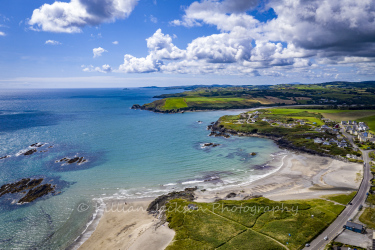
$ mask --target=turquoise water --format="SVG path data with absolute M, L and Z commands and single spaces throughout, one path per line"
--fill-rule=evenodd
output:
M 0 95 L 0 157 L 7 155 L 12 157 L 0 161 L 0 186 L 27 177 L 44 177 L 46 182 L 56 184 L 61 194 L 40 199 L 30 204 L 18 205 L 14 203 L 14 197 L 4 196 L 0 199 L 0 249 L 29 248 L 63 249 L 71 245 L 90 220 L 94 211 L 93 207 L 84 212 L 77 212 L 77 206 L 82 203 L 91 204 L 91 201 L 103 198 L 130 198 L 153 197 L 174 190 L 179 190 L 186 187 L 197 186 L 208 189 L 217 189 L 230 185 L 238 185 L 268 173 L 272 168 L 263 169 L 259 167 L 268 162 L 279 150 L 272 141 L 259 138 L 244 138 L 232 137 L 228 139 L 208 137 L 207 125 L 224 115 L 240 113 L 240 111 L 199 112 L 179 114 L 158 114 L 147 111 L 129 109 L 134 104 L 141 104 L 153 101 L 153 96 L 164 93 L 174 93 L 161 89 L 138 88 L 129 90 L 113 89 L 50 90 L 1 90 Z M 87 158 L 88 162 L 81 165 L 62 165 L 54 162 L 64 157 L 72 157 L 77 155 Z M 16 154 L 37 142 L 47 144 L 39 150 L 48 149 L 48 152 L 40 152 L 27 156 Z M 222 144 L 214 148 L 201 148 L 202 143 L 212 142 Z M 250 152 L 257 152 L 256 156 L 249 156 Z M 197 121 L 204 121 L 200 125 Z

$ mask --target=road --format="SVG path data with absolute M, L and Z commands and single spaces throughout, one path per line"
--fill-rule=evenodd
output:
M 317 250 L 324 249 L 327 243 L 337 235 L 341 231 L 348 220 L 354 216 L 354 213 L 358 211 L 358 207 L 363 204 L 367 196 L 367 192 L 369 191 L 370 187 L 370 181 L 372 177 L 370 170 L 369 163 L 370 160 L 368 156 L 369 151 L 365 151 L 361 150 L 363 157 L 364 163 L 363 180 L 357 193 L 357 194 L 352 201 L 352 205 L 348 205 L 332 224 L 322 233 L 315 239 L 310 243 L 310 247 L 306 247 L 303 249 L 310 249 Z M 329 241 L 323 239 L 328 236 Z

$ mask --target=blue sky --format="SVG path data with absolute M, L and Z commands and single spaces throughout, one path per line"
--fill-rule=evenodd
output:
M 28 0 L 3 0 L 0 5 L 0 87 L 30 88 L 39 87 L 130 87 L 154 85 L 164 86 L 196 84 L 270 84 L 294 82 L 318 82 L 342 80 L 352 81 L 373 80 L 375 47 L 375 2 L 368 0 L 357 2 L 346 0 L 314 0 L 310 1 L 294 0 L 213 0 L 191 1 L 155 0 L 70 0 L 64 1 Z

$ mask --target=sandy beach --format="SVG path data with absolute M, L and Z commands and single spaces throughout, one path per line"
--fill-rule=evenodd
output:
M 246 185 L 224 188 L 220 190 L 204 191 L 196 190 L 196 202 L 212 202 L 218 199 L 224 199 L 230 193 L 237 193 L 236 197 L 231 199 L 240 200 L 249 195 L 262 195 L 267 198 L 278 201 L 292 199 L 304 199 L 319 198 L 324 195 L 351 192 L 359 188 L 362 177 L 362 170 L 363 168 L 361 164 L 349 163 L 336 160 L 329 158 L 303 154 L 288 153 L 282 157 L 282 167 L 280 161 L 269 163 L 280 169 L 265 177 Z M 143 201 L 125 201 L 117 201 L 119 205 L 107 203 L 107 209 L 100 221 L 95 231 L 91 236 L 79 249 L 127 249 L 136 250 L 151 249 L 155 250 L 164 249 L 172 241 L 175 234 L 173 230 L 169 229 L 167 224 L 160 225 L 159 220 L 145 211 L 151 200 Z
M 167 224 L 162 225 L 158 224 L 159 220 L 146 212 L 147 207 L 151 200 L 135 201 L 129 201 L 119 200 L 115 201 L 107 201 L 105 211 L 95 231 L 91 236 L 79 249 L 88 249 L 93 250 L 98 249 L 130 249 L 134 250 L 149 249 L 164 249 L 172 240 L 175 234 L 175 232 L 169 228 Z

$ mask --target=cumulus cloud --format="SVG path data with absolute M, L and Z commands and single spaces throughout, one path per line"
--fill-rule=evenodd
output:
M 0 31 L 0 36 L 6 36 L 6 34 L 5 33 Z
M 101 47 L 97 47 L 99 48 L 94 48 L 93 51 L 93 56 L 94 58 L 102 56 L 102 53 L 107 52 L 109 52 Z
M 151 55 L 146 56 L 148 57 L 137 58 L 131 55 L 126 54 L 124 57 L 124 62 L 123 64 L 119 66 L 119 72 L 130 73 L 148 73 L 160 71 L 160 67 L 162 64 L 162 62 L 154 58 L 153 59 Z
M 158 29 L 152 36 L 146 39 L 148 48 L 152 57 L 156 59 L 170 59 L 172 60 L 181 59 L 185 57 L 185 51 L 181 50 L 176 46 L 172 43 L 172 39 L 168 34 L 166 35 L 162 33 L 161 29 Z
M 106 64 L 99 67 L 95 67 L 91 65 L 85 66 L 87 65 L 83 65 L 81 66 L 83 71 L 86 72 L 95 72 L 104 73 L 108 73 L 112 72 L 112 69 L 110 65 Z
M 32 29 L 53 32 L 57 32 L 74 33 L 81 32 L 81 28 L 85 26 L 95 26 L 104 22 L 112 22 L 118 19 L 123 19 L 128 17 L 135 7 L 138 1 L 139 0 L 72 0 L 69 2 L 64 2 L 56 1 L 51 4 L 44 4 L 39 8 L 34 10 L 32 15 L 28 23 Z
M 47 45 L 60 45 L 62 44 L 58 41 L 52 40 L 48 40 L 44 43 Z
M 117 41 L 113 41 L 112 44 L 117 45 L 120 43 Z
M 270 0 L 265 2 L 256 0 L 202 0 L 194 2 L 184 9 L 184 15 L 179 19 L 171 21 L 171 25 L 191 27 L 208 25 L 216 27 L 219 33 L 195 38 L 184 48 L 177 47 L 173 42 L 174 36 L 162 33 L 160 28 L 150 37 L 146 39 L 148 52 L 147 56 L 138 58 L 126 53 L 124 57 L 124 62 L 117 71 L 127 73 L 145 73 L 156 72 L 190 74 L 216 74 L 279 77 L 286 77 L 295 74 L 301 74 L 310 79 L 326 77 L 334 79 L 341 72 L 327 72 L 327 65 L 335 65 L 339 64 L 343 67 L 354 67 L 357 63 L 358 74 L 370 72 L 374 68 L 365 66 L 375 62 L 375 2 L 370 0 L 355 1 L 345 0 L 313 0 L 309 1 L 295 0 Z M 276 13 L 267 20 L 261 21 L 251 14 L 257 12 L 261 14 L 270 11 Z

